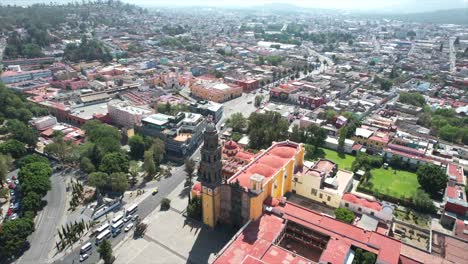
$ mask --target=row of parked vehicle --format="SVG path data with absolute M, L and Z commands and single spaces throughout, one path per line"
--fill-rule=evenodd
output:
M 14 175 L 10 178 L 7 178 L 6 181 L 8 185 L 10 197 L 10 205 L 6 215 L 8 220 L 14 220 L 18 218 L 18 212 L 20 208 L 20 204 L 18 194 L 18 190 L 19 182 L 16 175 Z
M 105 223 L 95 230 L 96 237 L 95 244 L 98 245 L 104 240 L 112 237 L 116 237 L 122 232 L 122 228 L 124 228 L 124 231 L 127 232 L 131 230 L 134 226 L 134 222 L 140 217 L 136 214 L 138 207 L 135 203 L 135 205 L 128 207 L 125 211 L 125 213 L 119 213 L 112 219 L 111 223 Z M 80 253 L 80 262 L 86 260 L 91 254 L 92 244 L 89 242 L 82 246 Z

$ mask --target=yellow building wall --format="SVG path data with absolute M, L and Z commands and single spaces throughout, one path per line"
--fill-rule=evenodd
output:
M 320 203 L 324 203 L 329 206 L 335 207 L 335 208 L 339 207 L 341 199 L 340 195 L 332 193 L 327 192 L 320 188 L 320 177 L 308 176 L 299 177 L 299 181 L 295 183 L 293 188 L 296 192 L 296 194 L 315 201 Z M 315 195 L 313 189 L 315 189 Z M 321 193 L 322 197 L 319 197 Z
M 263 187 L 263 192 L 256 196 L 250 199 L 250 219 L 255 220 L 259 218 L 262 214 L 263 210 L 263 204 L 265 200 L 269 197 L 279 199 L 285 195 L 285 193 L 292 191 L 293 186 L 292 182 L 294 178 L 294 165 L 298 166 L 302 166 L 304 161 L 304 157 L 305 151 L 301 144 L 299 152 L 281 169 L 273 176 L 270 179 Z M 284 172 L 286 172 L 286 179 L 284 176 Z M 274 187 L 276 182 L 276 188 Z
M 203 223 L 211 227 L 215 227 L 218 218 L 220 213 L 220 195 L 219 188 L 215 189 L 214 192 L 209 192 L 204 186 L 202 194 L 202 203 L 203 219 Z
M 251 198 L 250 201 L 250 218 L 251 220 L 255 220 L 259 218 L 262 214 L 263 210 L 263 203 L 269 195 L 268 196 L 267 192 L 263 191 L 262 193 L 257 196 Z

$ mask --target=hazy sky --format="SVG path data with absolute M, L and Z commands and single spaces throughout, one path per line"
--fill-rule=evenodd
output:
M 433 10 L 456 8 L 468 7 L 468 0 L 282 0 L 273 1 L 269 0 L 236 0 L 232 1 L 218 0 L 179 0 L 175 1 L 171 0 L 123 0 L 125 1 L 145 5 L 199 5 L 222 6 L 246 6 L 266 4 L 274 2 L 281 2 L 301 6 L 321 8 L 355 9 L 370 10 L 379 9 L 385 11 L 407 11 L 411 12 Z
M 345 9 L 354 10 L 376 10 L 388 12 L 421 12 L 455 8 L 468 8 L 468 0 L 122 0 L 122 1 L 134 4 L 148 6 L 191 6 L 195 5 L 216 6 L 247 6 L 267 4 L 274 2 L 279 2 L 308 7 L 323 8 Z M 40 2 L 65 2 L 76 1 L 81 2 L 81 0 L 0 0 L 0 4 L 16 4 L 20 5 L 29 4 Z

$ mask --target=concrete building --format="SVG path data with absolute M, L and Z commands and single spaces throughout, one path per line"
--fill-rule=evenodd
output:
M 329 160 L 323 159 L 319 159 L 316 163 L 304 162 L 304 166 L 294 177 L 292 185 L 292 192 L 331 207 L 338 208 L 340 205 L 341 199 L 344 193 L 350 190 L 352 186 L 353 173 L 345 170 L 338 170 L 338 165 Z
M 33 70 L 31 71 L 7 71 L 1 74 L 0 79 L 3 83 L 8 84 L 21 82 L 33 80 L 41 78 L 48 78 L 52 77 L 52 74 L 50 70 Z
M 213 78 L 200 78 L 202 77 L 196 79 L 195 83 L 193 83 L 190 87 L 191 94 L 195 97 L 200 99 L 212 101 L 219 103 L 225 102 L 234 98 L 241 96 L 243 91 L 242 87 L 234 84 L 223 83 L 223 82 Z
M 136 125 L 141 125 L 141 120 L 146 117 L 152 114 L 154 111 L 147 109 L 133 106 L 127 102 L 109 102 L 107 106 L 110 120 L 112 123 L 121 127 L 133 128 Z
M 191 112 L 198 113 L 206 117 L 211 117 L 214 122 L 217 123 L 222 119 L 223 115 L 223 105 L 221 104 L 209 101 L 198 101 L 200 102 L 190 104 L 189 108 Z
M 188 155 L 194 152 L 198 147 L 202 140 L 202 136 L 206 125 L 206 122 L 202 115 L 194 113 L 181 112 L 174 116 L 165 115 L 161 113 L 150 115 L 142 119 L 142 125 L 135 127 L 136 131 L 144 135 L 161 138 L 165 143 L 166 151 L 169 158 L 178 161 L 182 161 Z
M 386 223 L 390 223 L 393 219 L 393 213 L 394 209 L 392 205 L 388 203 L 383 203 L 376 201 L 371 201 L 367 199 L 357 196 L 351 193 L 345 193 L 342 198 L 340 205 L 340 207 L 348 209 L 358 214 L 365 214 L 376 218 L 380 221 Z

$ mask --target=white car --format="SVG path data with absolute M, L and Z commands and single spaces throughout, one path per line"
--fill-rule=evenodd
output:
M 7 184 L 9 184 L 13 181 L 11 179 L 6 179 Z
M 133 216 L 131 214 L 127 216 L 122 220 L 125 222 L 125 223 L 131 220 Z
M 80 260 L 79 258 L 80 262 L 82 262 L 87 259 L 88 259 L 89 255 L 85 253 L 85 254 L 80 255 Z
M 133 228 L 134 224 L 135 223 L 130 223 L 125 227 L 124 231 L 125 229 L 125 232 L 127 232 L 131 229 Z

